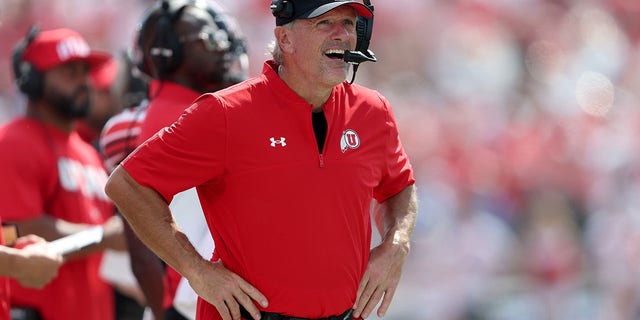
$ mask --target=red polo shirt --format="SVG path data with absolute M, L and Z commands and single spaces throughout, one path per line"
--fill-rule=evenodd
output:
M 124 163 L 124 168 L 141 184 L 155 189 L 169 202 L 174 194 L 196 185 L 205 215 L 216 245 L 214 259 L 221 259 L 225 266 L 258 288 L 270 301 L 267 311 L 308 318 L 318 318 L 339 314 L 354 305 L 359 283 L 367 265 L 371 239 L 370 208 L 372 199 L 384 201 L 414 182 L 411 166 L 400 142 L 395 121 L 387 100 L 378 93 L 360 86 L 343 83 L 335 87 L 323 109 L 329 124 L 324 150 L 319 154 L 311 120 L 311 106 L 291 90 L 277 75 L 272 62 L 267 62 L 262 75 L 227 89 L 203 96 L 173 125 L 137 149 Z M 207 303 L 199 303 L 198 319 L 221 319 L 214 307 Z

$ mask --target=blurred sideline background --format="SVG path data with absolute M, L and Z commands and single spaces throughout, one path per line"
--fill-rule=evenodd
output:
M 363 64 L 355 81 L 382 92 L 392 103 L 406 149 L 414 165 L 420 193 L 420 211 L 410 257 L 392 305 L 385 319 L 403 320 L 524 319 L 587 319 L 618 320 L 640 319 L 640 138 L 640 42 L 640 0 L 374 0 L 376 18 L 371 47 L 380 62 Z M 1 0 L 0 11 L 0 124 L 23 112 L 23 101 L 17 93 L 10 65 L 11 49 L 34 21 L 44 29 L 68 27 L 78 31 L 96 48 L 116 54 L 130 47 L 139 18 L 153 0 Z M 251 76 L 260 73 L 274 25 L 267 0 L 220 0 L 223 7 L 237 18 L 248 39 Z

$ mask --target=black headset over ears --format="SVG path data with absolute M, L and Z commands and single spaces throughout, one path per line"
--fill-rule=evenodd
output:
M 181 64 L 183 57 L 183 48 L 180 42 L 179 37 L 174 30 L 174 24 L 179 19 L 187 5 L 185 4 L 177 8 L 172 8 L 170 1 L 162 1 L 160 15 L 156 23 L 156 30 L 149 51 L 151 62 L 153 64 L 160 79 L 163 81 L 167 74 L 176 70 Z M 145 63 L 141 68 L 143 72 L 151 74 Z M 146 44 L 138 43 L 142 48 Z
M 292 1 L 286 0 L 272 0 L 270 7 L 273 15 L 278 18 L 283 18 L 287 19 L 292 17 L 294 14 L 294 5 Z
M 44 82 L 43 75 L 30 63 L 24 60 L 24 53 L 33 40 L 39 33 L 40 28 L 36 25 L 32 25 L 24 39 L 18 43 L 14 49 L 12 56 L 12 63 L 16 84 L 21 92 L 27 95 L 30 100 L 37 100 L 43 93 Z
M 367 61 L 376 62 L 377 60 L 374 53 L 369 48 L 372 33 L 373 23 L 373 16 L 369 18 L 358 16 L 356 22 L 356 36 L 357 34 L 356 50 L 345 51 L 343 59 L 346 62 L 353 65 L 352 80 L 348 83 L 353 83 L 360 63 Z M 364 0 L 363 4 L 369 8 L 373 14 L 374 11 L 374 7 L 369 0 Z
M 373 18 L 366 18 L 358 15 L 356 23 L 356 31 L 357 37 L 356 50 L 363 53 L 373 59 L 372 61 L 375 62 L 374 54 L 369 49 L 370 42 L 372 34 Z M 373 6 L 369 6 L 373 10 Z

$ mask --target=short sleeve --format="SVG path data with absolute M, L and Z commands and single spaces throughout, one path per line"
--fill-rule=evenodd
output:
M 223 105 L 217 97 L 212 94 L 205 94 L 195 101 L 182 115 L 176 122 L 160 131 L 137 148 L 121 165 L 139 184 L 152 188 L 162 195 L 165 200 L 169 203 L 175 194 L 220 176 L 224 173 L 226 149 L 226 119 Z
M 401 142 L 397 125 L 391 108 L 388 102 L 384 97 L 380 96 L 387 113 L 386 117 L 385 126 L 387 129 L 387 140 L 386 147 L 384 151 L 384 168 L 382 178 L 379 184 L 374 190 L 374 197 L 378 202 L 382 202 L 401 191 L 409 185 L 415 183 L 412 166 Z

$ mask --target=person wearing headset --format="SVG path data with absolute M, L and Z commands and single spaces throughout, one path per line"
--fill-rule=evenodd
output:
M 173 0 L 156 2 L 143 16 L 139 29 L 133 57 L 138 57 L 137 64 L 140 70 L 151 77 L 149 100 L 138 107 L 126 110 L 108 121 L 101 135 L 100 143 L 107 166 L 112 169 L 140 143 L 151 137 L 158 131 L 176 121 L 199 95 L 220 90 L 247 79 L 248 63 L 245 40 L 234 19 L 214 2 Z M 145 295 L 146 300 L 156 319 L 195 319 L 197 296 L 183 278 L 169 266 L 165 268 L 155 254 L 145 247 L 125 225 L 133 271 Z M 213 241 L 205 222 L 195 189 L 188 189 L 175 196 L 170 206 L 172 214 L 193 245 L 199 248 L 199 252 L 208 259 L 213 251 Z
M 114 215 L 114 206 L 103 190 L 108 176 L 99 155 L 92 146 L 82 140 L 75 130 L 75 122 L 89 111 L 89 71 L 105 63 L 109 59 L 109 54 L 93 51 L 81 35 L 71 29 L 56 29 L 39 32 L 38 27 L 32 27 L 26 37 L 17 44 L 13 52 L 13 68 L 19 90 L 26 95 L 26 114 L 10 121 L 0 128 L 0 182 L 0 217 L 5 223 L 14 223 L 23 234 L 34 234 L 48 241 L 52 241 L 98 225 L 102 227 L 102 239 L 97 243 L 67 255 L 55 279 L 41 289 L 26 288 L 15 281 L 11 282 L 11 304 L 16 313 L 28 315 L 29 319 L 72 319 L 113 320 L 113 290 L 98 274 L 103 249 L 125 250 L 122 220 Z
M 358 38 L 365 40 L 373 18 L 372 6 L 355 1 L 315 0 L 273 0 L 271 7 L 276 23 L 272 60 L 266 61 L 261 74 L 227 89 L 203 95 L 176 121 L 139 146 L 110 176 L 106 190 L 142 241 L 186 278 L 199 295 L 198 319 L 359 319 L 368 317 L 379 302 L 377 314 L 382 317 L 390 305 L 410 249 L 410 238 L 416 221 L 417 204 L 412 167 L 402 145 L 389 101 L 378 92 L 346 81 L 350 65 L 375 59 L 366 46 L 358 45 Z M 178 192 L 195 186 L 215 245 L 215 252 L 210 260 L 203 259 L 174 222 L 168 204 Z M 371 213 L 383 241 L 371 250 Z
M 93 145 L 102 155 L 104 146 L 99 146 L 99 136 L 107 121 L 123 110 L 138 104 L 145 98 L 147 93 L 146 82 L 146 77 L 141 76 L 130 61 L 129 56 L 126 52 L 121 51 L 109 61 L 91 71 L 90 76 L 91 105 L 88 115 L 76 122 L 76 130 L 82 139 Z M 145 301 L 144 296 L 131 270 L 128 251 L 104 250 L 100 270 L 101 277 L 109 283 L 114 289 L 115 320 L 139 320 L 143 318 Z

